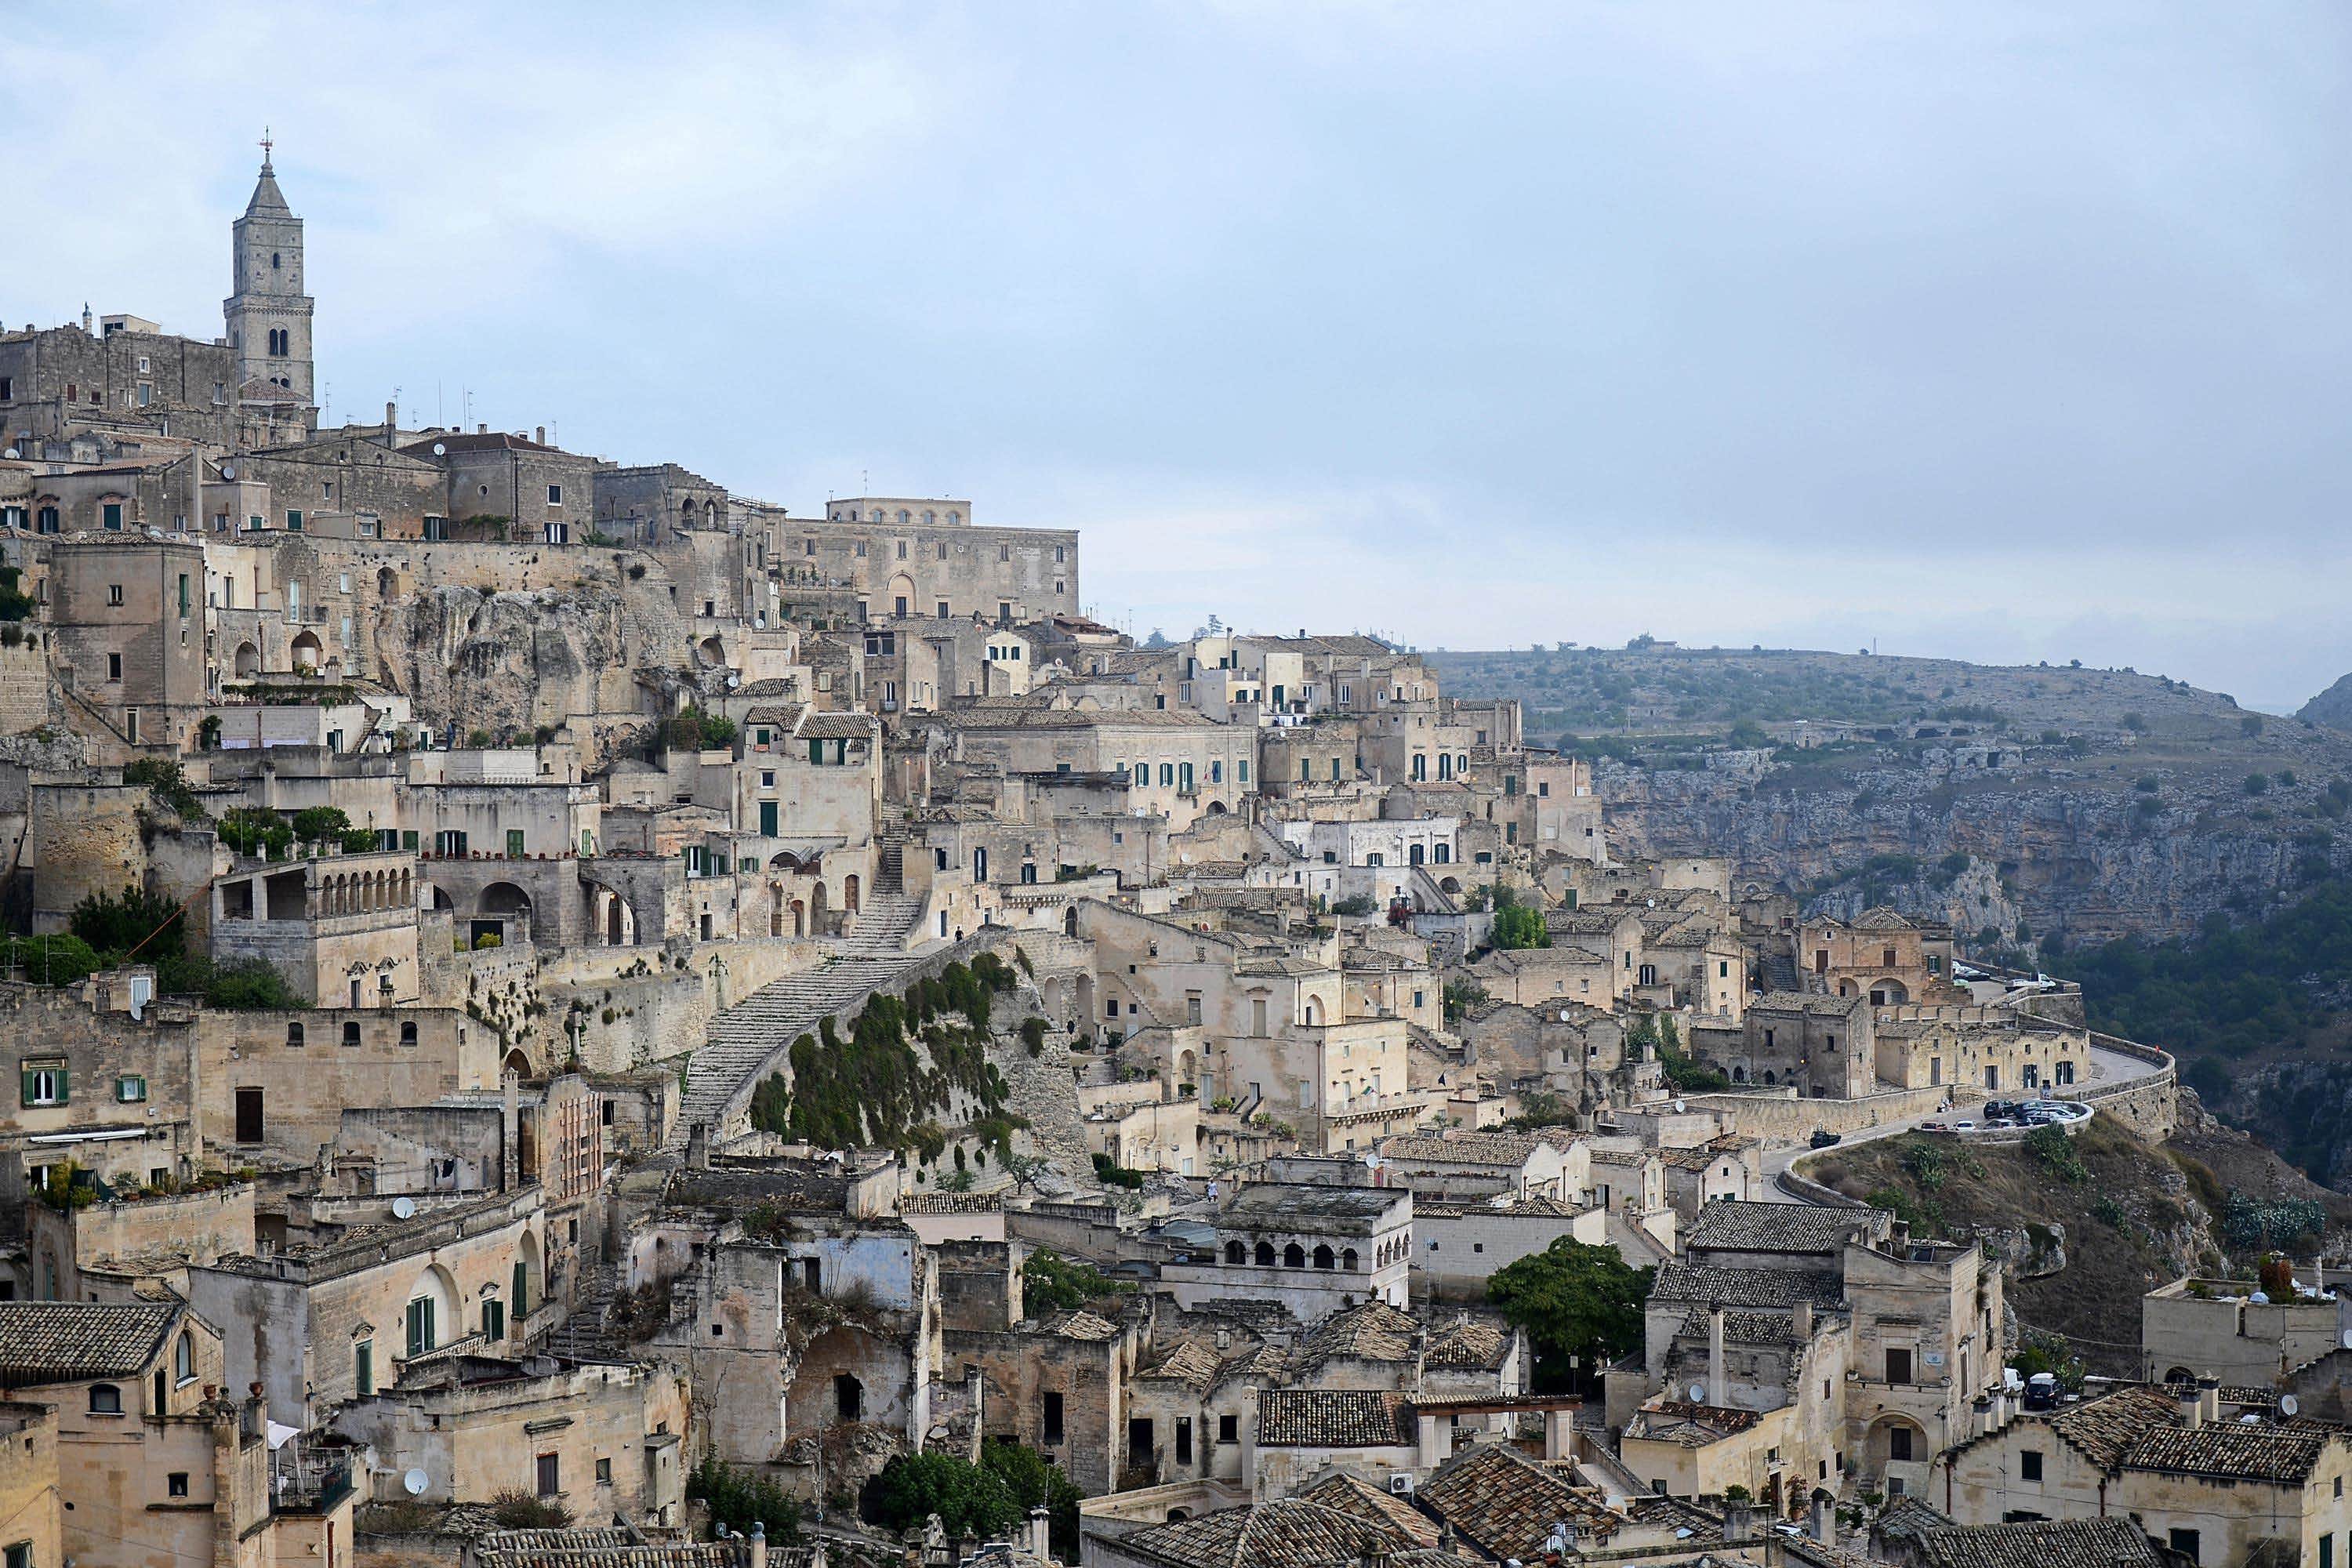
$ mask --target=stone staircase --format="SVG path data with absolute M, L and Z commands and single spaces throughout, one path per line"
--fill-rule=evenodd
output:
M 891 988 L 914 960 L 909 949 L 936 945 L 913 930 L 921 913 L 921 900 L 903 889 L 903 839 L 883 839 L 872 889 L 844 936 L 833 940 L 838 958 L 822 968 L 787 976 L 760 989 L 710 1020 L 704 1043 L 690 1058 L 672 1147 L 682 1149 L 694 1124 L 708 1124 L 714 1143 L 731 1134 L 722 1121 L 729 1104 L 773 1052 L 805 1033 L 815 1033 L 820 1019 L 853 1006 L 877 989 Z
M 822 968 L 791 975 L 763 987 L 709 1020 L 705 1044 L 691 1056 L 672 1147 L 682 1147 L 692 1125 L 709 1124 L 714 1142 L 730 1134 L 721 1122 L 730 1101 L 776 1049 L 817 1028 L 819 1020 L 856 1004 L 876 990 L 886 987 L 912 963 L 898 948 L 851 955 L 845 951 L 851 939 L 845 940 L 845 957 Z M 878 951 L 884 939 L 877 933 L 869 939 Z M 860 930 L 866 930 L 867 916 L 860 915 Z M 895 941 L 904 942 L 903 926 Z
M 618 1265 L 608 1260 L 587 1276 L 563 1322 L 551 1332 L 541 1348 L 548 1353 L 570 1360 L 593 1362 L 625 1359 L 625 1346 L 617 1346 L 608 1318 L 619 1289 Z

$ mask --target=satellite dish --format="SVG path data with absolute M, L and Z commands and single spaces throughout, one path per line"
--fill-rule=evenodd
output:
M 1688 1394 L 1691 1402 L 1696 1404 L 1705 1404 L 1706 1397 L 1706 1385 L 1703 1383 L 1695 1383 L 1688 1387 Z
M 19 452 L 17 448 L 11 447 L 0 455 L 9 460 L 16 460 L 19 457 Z
M 414 1217 L 417 1211 L 417 1206 L 414 1199 L 405 1195 L 395 1197 L 391 1206 L 392 1212 L 396 1218 L 404 1220 Z
M 1369 1170 L 1377 1171 L 1383 1168 L 1385 1162 L 1376 1152 L 1367 1152 L 1362 1161 Z
M 411 1496 L 421 1496 L 428 1487 L 428 1478 L 422 1468 L 412 1468 L 404 1473 L 402 1482 L 404 1490 Z
M 2299 1401 L 2296 1395 L 2290 1394 L 2283 1394 L 2279 1401 L 2279 1409 L 2282 1415 L 2291 1418 L 2299 1413 Z
M 2352 1330 L 2346 1330 L 2339 1335 L 2339 1342 L 2343 1348 L 2352 1351 Z
M 1685 1112 L 1685 1102 L 1678 1098 L 1672 1102 L 1673 1110 L 1678 1114 Z

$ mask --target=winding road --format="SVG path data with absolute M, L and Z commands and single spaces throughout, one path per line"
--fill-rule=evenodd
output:
M 2084 1089 L 2112 1087 L 2158 1072 L 2159 1066 L 2095 1044 L 2092 1046 L 2088 1080 L 2070 1087 L 2063 1097 L 2080 1099 Z M 1763 1163 L 1764 1200 L 1794 1203 L 1809 1201 L 1787 1191 L 1780 1183 L 1796 1160 L 1815 1152 L 1802 1144 L 1766 1152 Z M 1895 1136 L 1912 1131 L 1919 1121 L 1937 1118 L 1921 1115 L 1878 1124 L 1845 1134 L 1840 1147 Z M 1949 1120 L 1971 1114 L 1965 1106 L 1942 1116 Z

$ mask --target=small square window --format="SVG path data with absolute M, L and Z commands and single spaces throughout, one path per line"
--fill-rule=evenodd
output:
M 167 1495 L 172 1498 L 187 1498 L 190 1493 L 188 1472 L 172 1472 L 167 1475 Z
M 551 484 L 546 487 L 548 505 L 561 505 L 562 501 L 562 486 L 555 484 Z

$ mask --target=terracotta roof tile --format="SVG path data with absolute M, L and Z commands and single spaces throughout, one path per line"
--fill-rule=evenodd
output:
M 0 1302 L 0 1387 L 19 1387 L 93 1378 L 132 1376 L 143 1371 L 160 1353 L 163 1339 L 182 1313 L 173 1304 L 102 1304 L 58 1301 Z
M 1410 1399 L 1402 1394 L 1350 1390 L 1265 1389 L 1260 1391 L 1258 1443 L 1261 1447 L 1409 1447 L 1417 1442 L 1418 1431 Z

